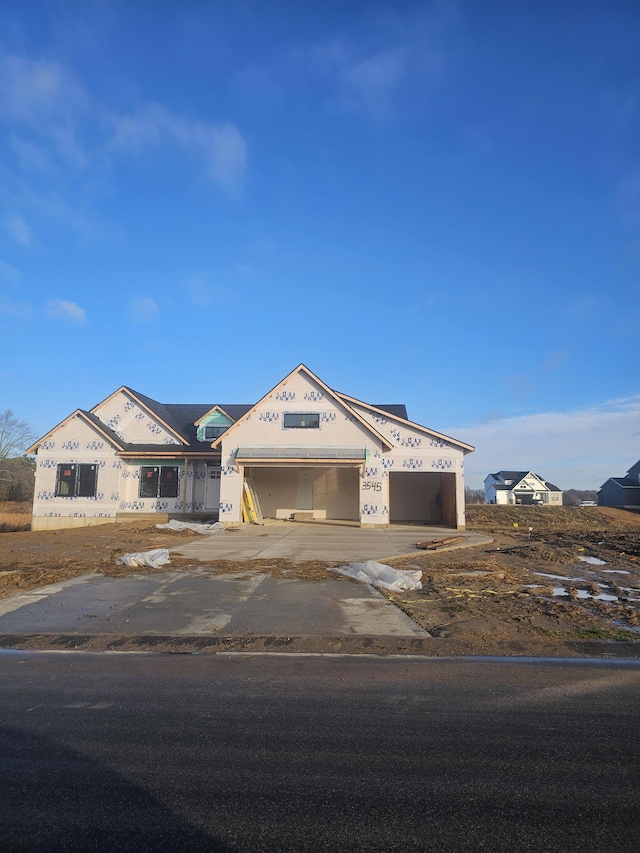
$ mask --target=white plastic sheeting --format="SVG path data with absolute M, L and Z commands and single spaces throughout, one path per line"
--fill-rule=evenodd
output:
M 215 534 L 223 532 L 227 529 L 223 523 L 217 522 L 210 524 L 190 522 L 186 522 L 175 520 L 171 520 L 167 523 L 163 524 L 157 524 L 156 527 L 160 529 L 167 529 L 175 531 L 182 531 L 187 529 L 200 534 Z
M 160 548 L 144 552 L 137 552 L 126 554 L 116 560 L 116 564 L 121 564 L 132 567 L 142 567 L 161 568 L 165 565 L 170 564 L 169 550 Z
M 337 568 L 330 568 L 329 571 L 347 576 L 364 583 L 398 592 L 402 591 L 421 590 L 422 586 L 421 580 L 422 572 L 418 570 L 408 571 L 398 570 L 383 564 L 370 560 L 363 563 L 350 563 Z

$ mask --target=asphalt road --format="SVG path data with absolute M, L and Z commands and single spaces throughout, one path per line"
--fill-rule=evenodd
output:
M 253 851 L 555 851 L 632 851 L 640 849 L 640 785 L 638 774 L 640 727 L 640 669 L 636 663 L 530 663 L 453 660 L 241 655 L 152 655 L 0 652 L 0 851 Z

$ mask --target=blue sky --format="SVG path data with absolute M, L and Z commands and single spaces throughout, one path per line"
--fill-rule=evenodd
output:
M 10 408 L 42 434 L 77 408 L 90 408 L 124 383 L 162 402 L 254 402 L 301 361 L 332 387 L 370 402 L 406 402 L 410 418 L 478 446 L 467 462 L 468 484 L 477 488 L 490 470 L 531 467 L 563 488 L 592 488 L 623 472 L 640 456 L 639 297 L 640 253 L 640 6 L 634 2 L 292 2 L 4 2 L 0 14 L 0 409 Z

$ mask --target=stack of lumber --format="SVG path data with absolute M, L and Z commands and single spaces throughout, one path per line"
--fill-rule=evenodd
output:
M 441 548 L 458 544 L 466 541 L 467 536 L 454 536 L 452 537 L 448 537 L 425 540 L 416 543 L 417 548 L 425 550 L 436 550 Z

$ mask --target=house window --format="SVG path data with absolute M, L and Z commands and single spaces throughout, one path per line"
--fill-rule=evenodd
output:
M 55 495 L 62 497 L 95 497 L 97 486 L 97 472 L 98 466 L 94 464 L 77 464 L 66 463 L 57 465 L 57 474 Z
M 286 429 L 319 429 L 320 423 L 320 417 L 319 413 L 305 413 L 283 413 L 283 427 Z
M 141 466 L 139 496 L 143 498 L 174 498 L 178 496 L 178 466 Z
M 227 427 L 225 426 L 205 426 L 204 432 L 204 436 L 205 440 L 211 440 L 216 439 L 220 436 L 226 431 Z

